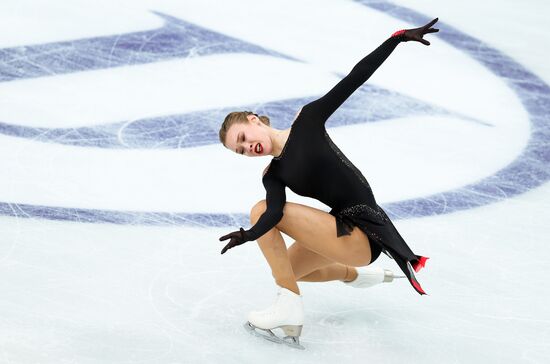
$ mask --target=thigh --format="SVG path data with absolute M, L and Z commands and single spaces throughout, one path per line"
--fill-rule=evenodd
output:
M 351 235 L 344 235 L 337 238 L 335 217 L 327 212 L 308 206 L 291 202 L 286 202 L 283 212 L 283 217 L 277 225 L 278 229 L 293 238 L 307 249 L 312 251 L 331 261 L 353 266 L 360 266 L 369 265 L 371 258 L 371 252 L 368 238 L 365 233 L 356 227 L 352 231 Z

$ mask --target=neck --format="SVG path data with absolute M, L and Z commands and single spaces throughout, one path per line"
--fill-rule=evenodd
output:
M 290 129 L 291 128 L 284 130 L 275 130 L 272 135 L 271 140 L 273 148 L 271 152 L 272 156 L 276 157 L 280 156 L 280 155 L 285 144 L 288 138 L 288 137 Z

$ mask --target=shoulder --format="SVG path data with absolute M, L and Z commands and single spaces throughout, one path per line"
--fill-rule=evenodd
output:
M 262 177 L 264 177 L 267 173 L 268 170 L 271 165 L 271 161 L 266 167 L 263 172 Z
M 293 122 L 293 126 L 296 126 L 296 129 L 302 129 L 308 136 L 317 133 L 317 131 L 324 131 L 325 127 L 325 120 L 321 114 L 319 114 L 319 107 L 317 106 L 318 100 L 315 100 L 302 106 L 298 112 L 295 121 Z
M 303 109 L 303 107 L 299 109 L 295 116 L 294 120 L 296 120 L 301 113 Z

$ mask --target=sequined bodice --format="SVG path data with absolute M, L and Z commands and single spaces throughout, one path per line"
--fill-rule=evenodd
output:
M 341 209 L 363 203 L 374 205 L 376 204 L 371 188 L 366 179 L 361 172 L 345 155 L 331 139 L 323 124 L 309 121 L 306 119 L 312 116 L 307 108 L 297 119 L 293 125 L 284 149 L 280 156 L 273 159 L 267 173 L 266 178 L 277 178 L 286 186 L 299 195 L 317 199 L 333 209 Z

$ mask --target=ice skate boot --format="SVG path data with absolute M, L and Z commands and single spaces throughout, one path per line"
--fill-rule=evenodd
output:
M 276 300 L 273 305 L 262 311 L 253 311 L 248 314 L 248 321 L 243 325 L 249 332 L 268 340 L 278 343 L 288 345 L 294 348 L 305 349 L 299 342 L 299 337 L 301 334 L 304 318 L 304 314 L 302 296 L 295 293 L 283 287 L 279 287 Z M 281 338 L 273 333 L 272 329 L 281 328 L 286 336 Z
M 371 287 L 380 283 L 387 282 L 392 282 L 396 278 L 405 278 L 405 276 L 400 275 L 396 275 L 391 271 L 380 267 L 370 266 L 360 267 L 356 268 L 358 275 L 356 279 L 352 281 L 346 282 L 342 282 L 347 285 L 356 288 L 364 288 Z

